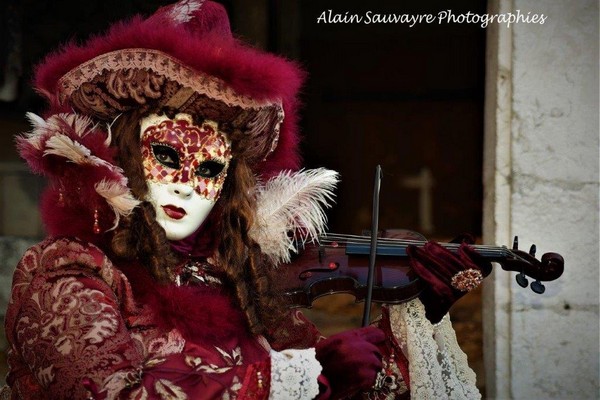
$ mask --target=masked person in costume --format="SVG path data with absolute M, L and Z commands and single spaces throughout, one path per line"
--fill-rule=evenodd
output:
M 473 376 L 445 314 L 466 289 L 451 285 L 453 276 L 469 270 L 474 284 L 490 270 L 465 243 L 455 255 L 434 243 L 410 250 L 412 267 L 428 285 L 418 300 L 384 308 L 383 316 L 371 326 L 324 337 L 299 311 L 290 311 L 273 285 L 278 268 L 284 268 L 295 242 L 315 238 L 325 227 L 324 207 L 329 205 L 338 174 L 324 169 L 298 171 L 296 108 L 302 73 L 293 63 L 248 47 L 232 37 L 224 8 L 214 2 L 186 0 L 163 8 L 147 19 L 135 18 L 82 45 L 70 45 L 46 58 L 36 71 L 34 86 L 50 102 L 44 117 L 28 114 L 34 129 L 18 139 L 19 150 L 34 172 L 45 175 L 51 181 L 40 205 L 49 237 L 26 252 L 15 272 L 6 322 L 10 370 L 2 396 L 15 399 L 179 399 L 478 398 Z

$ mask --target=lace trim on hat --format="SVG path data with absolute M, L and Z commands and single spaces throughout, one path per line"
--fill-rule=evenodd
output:
M 271 106 L 281 106 L 281 101 L 260 101 L 237 93 L 221 80 L 188 67 L 169 55 L 158 50 L 138 48 L 131 48 L 114 51 L 100 55 L 82 64 L 68 72 L 59 80 L 58 85 L 60 91 L 59 98 L 61 104 L 86 82 L 90 82 L 104 71 L 116 71 L 128 69 L 138 69 L 151 70 L 197 92 L 208 96 L 213 99 L 218 100 L 232 107 L 252 108 L 256 109 Z
M 418 399 L 447 399 L 451 400 L 480 399 L 481 396 L 476 386 L 476 374 L 468 367 L 467 357 L 458 345 L 454 331 L 447 314 L 438 324 L 433 325 L 426 319 L 424 307 L 420 300 L 416 299 L 406 303 L 390 306 L 390 321 L 394 335 L 406 354 L 409 364 L 409 369 L 411 397 Z
M 319 393 L 319 388 L 317 379 L 322 370 L 321 366 L 315 357 L 315 348 L 307 349 L 291 349 L 278 352 L 273 350 L 270 352 L 271 360 L 271 385 L 269 398 L 282 400 L 293 399 L 301 400 L 304 399 L 314 399 Z

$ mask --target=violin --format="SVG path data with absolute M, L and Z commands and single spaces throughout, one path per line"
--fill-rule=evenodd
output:
M 379 196 L 382 174 L 381 166 L 377 165 L 375 172 L 373 196 L 372 221 L 370 237 L 333 234 L 322 235 L 317 244 L 306 246 L 292 261 L 289 265 L 282 265 L 279 269 L 277 286 L 280 292 L 286 295 L 289 307 L 311 307 L 314 300 L 325 295 L 340 293 L 349 293 L 354 295 L 357 302 L 364 300 L 363 326 L 367 326 L 370 320 L 371 302 L 394 304 L 406 302 L 419 296 L 425 284 L 410 267 L 407 251 L 408 246 L 425 246 L 426 240 L 421 234 L 407 230 L 392 230 L 380 235 L 378 227 L 379 211 Z M 504 271 L 518 271 L 517 282 L 521 287 L 528 287 L 527 275 L 535 280 L 531 285 L 533 292 L 540 294 L 546 290 L 541 281 L 551 281 L 560 277 L 564 269 L 564 261 L 562 255 L 555 253 L 545 253 L 540 260 L 535 259 L 536 248 L 534 244 L 527 253 L 518 249 L 518 238 L 515 237 L 512 248 L 488 246 L 472 246 L 481 256 L 491 262 L 499 263 Z M 453 243 L 440 244 L 451 252 L 457 252 L 461 244 Z
M 319 243 L 307 245 L 289 264 L 281 265 L 278 272 L 278 288 L 287 297 L 289 307 L 311 307 L 314 300 L 325 295 L 340 293 L 349 293 L 355 296 L 357 302 L 365 300 L 368 295 L 368 270 L 371 254 L 370 237 L 335 234 L 321 235 Z M 373 302 L 395 304 L 406 302 L 417 297 L 423 289 L 424 284 L 410 267 L 406 250 L 410 246 L 423 246 L 427 240 L 418 233 L 407 230 L 389 230 L 378 236 L 371 297 Z M 518 238 L 515 238 L 512 248 L 481 245 L 473 245 L 480 255 L 489 261 L 500 264 L 503 270 L 517 272 L 516 281 L 522 287 L 528 287 L 527 276 L 535 280 L 531 284 L 531 288 L 535 293 L 542 294 L 545 288 L 541 281 L 553 281 L 562 275 L 564 268 L 564 261 L 562 255 L 555 253 L 545 253 L 540 260 L 535 258 L 535 244 L 526 252 L 518 249 Z M 439 243 L 452 252 L 456 252 L 461 244 L 454 243 Z

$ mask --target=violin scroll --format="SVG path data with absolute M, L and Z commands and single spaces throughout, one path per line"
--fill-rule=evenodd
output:
M 515 237 L 512 250 L 507 250 L 507 253 L 502 260 L 494 260 L 500 263 L 504 270 L 520 272 L 516 277 L 517 283 L 522 287 L 526 288 L 529 284 L 526 275 L 536 280 L 531 283 L 531 289 L 536 293 L 541 294 L 545 292 L 545 287 L 541 281 L 551 281 L 559 278 L 562 274 L 564 270 L 564 259 L 560 254 L 551 252 L 543 254 L 540 261 L 535 258 L 536 248 L 533 244 L 528 252 L 518 250 L 518 238 Z
M 553 280 L 559 278 L 562 274 L 564 270 L 564 260 L 562 256 L 557 253 L 550 252 L 544 254 L 541 259 L 541 264 L 543 268 L 546 272 L 550 278 L 546 280 Z

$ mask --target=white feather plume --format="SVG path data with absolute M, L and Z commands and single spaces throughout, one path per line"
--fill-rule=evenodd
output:
M 59 115 L 59 117 L 62 117 L 67 124 L 72 127 L 74 132 L 83 138 L 91 132 L 92 132 L 96 125 L 94 123 L 91 118 L 87 116 L 74 113 L 64 113 Z
M 87 116 L 74 113 L 59 113 L 48 118 L 45 122 L 45 128 L 55 134 L 64 132 L 66 126 L 70 127 L 76 135 L 82 138 L 94 130 L 95 125 L 92 119 Z
M 91 151 L 86 147 L 63 134 L 56 134 L 47 140 L 46 145 L 46 150 L 44 151 L 44 155 L 53 154 L 69 159 L 69 160 L 78 164 L 83 164 L 90 163 L 89 160 L 91 156 Z
M 327 219 L 323 209 L 332 205 L 334 196 L 333 192 L 338 181 L 338 173 L 324 168 L 309 170 L 303 170 L 295 173 L 289 171 L 283 172 L 269 180 L 266 184 L 259 186 L 257 190 L 257 219 L 250 231 L 250 236 L 260 245 L 263 252 L 271 258 L 275 265 L 290 261 L 291 252 L 298 252 L 297 244 L 318 240 L 318 236 L 325 231 Z
M 54 154 L 64 156 L 75 162 L 81 161 L 85 156 L 90 154 L 89 150 L 80 144 L 74 141 L 70 138 L 64 132 L 66 126 L 70 127 L 76 136 L 83 138 L 93 130 L 94 126 L 93 122 L 89 117 L 76 114 L 68 114 L 64 113 L 53 115 L 46 120 L 39 116 L 31 112 L 27 112 L 26 116 L 33 128 L 31 132 L 24 134 L 26 141 L 38 150 L 42 150 L 45 146 L 51 148 L 43 153 L 45 154 Z M 48 139 L 47 144 L 44 144 L 44 139 Z
M 52 154 L 66 158 L 71 161 L 78 164 L 87 164 L 97 166 L 104 166 L 114 170 L 115 166 L 102 159 L 91 154 L 91 151 L 86 147 L 80 143 L 75 141 L 63 134 L 57 134 L 46 140 L 46 150 L 44 151 L 44 155 Z
M 122 114 L 118 114 L 110 123 L 107 123 L 107 137 L 105 140 L 104 144 L 107 148 L 108 147 L 111 145 L 112 141 L 112 127 L 116 121 L 120 118 Z
M 30 123 L 33 127 L 32 131 L 24 134 L 26 139 L 35 149 L 40 150 L 42 149 L 42 140 L 43 130 L 47 125 L 45 120 L 41 117 L 31 112 L 27 112 L 26 116 Z
M 110 229 L 114 229 L 118 224 L 121 216 L 126 216 L 130 214 L 136 206 L 140 205 L 140 201 L 135 198 L 127 186 L 115 182 L 111 182 L 105 179 L 102 180 L 94 185 L 96 192 L 103 197 L 104 197 L 115 213 L 115 219 L 114 226 Z
M 45 126 L 46 122 L 43 118 L 32 112 L 28 112 L 27 111 L 26 116 L 29 121 L 34 127 L 35 128 L 41 128 Z

